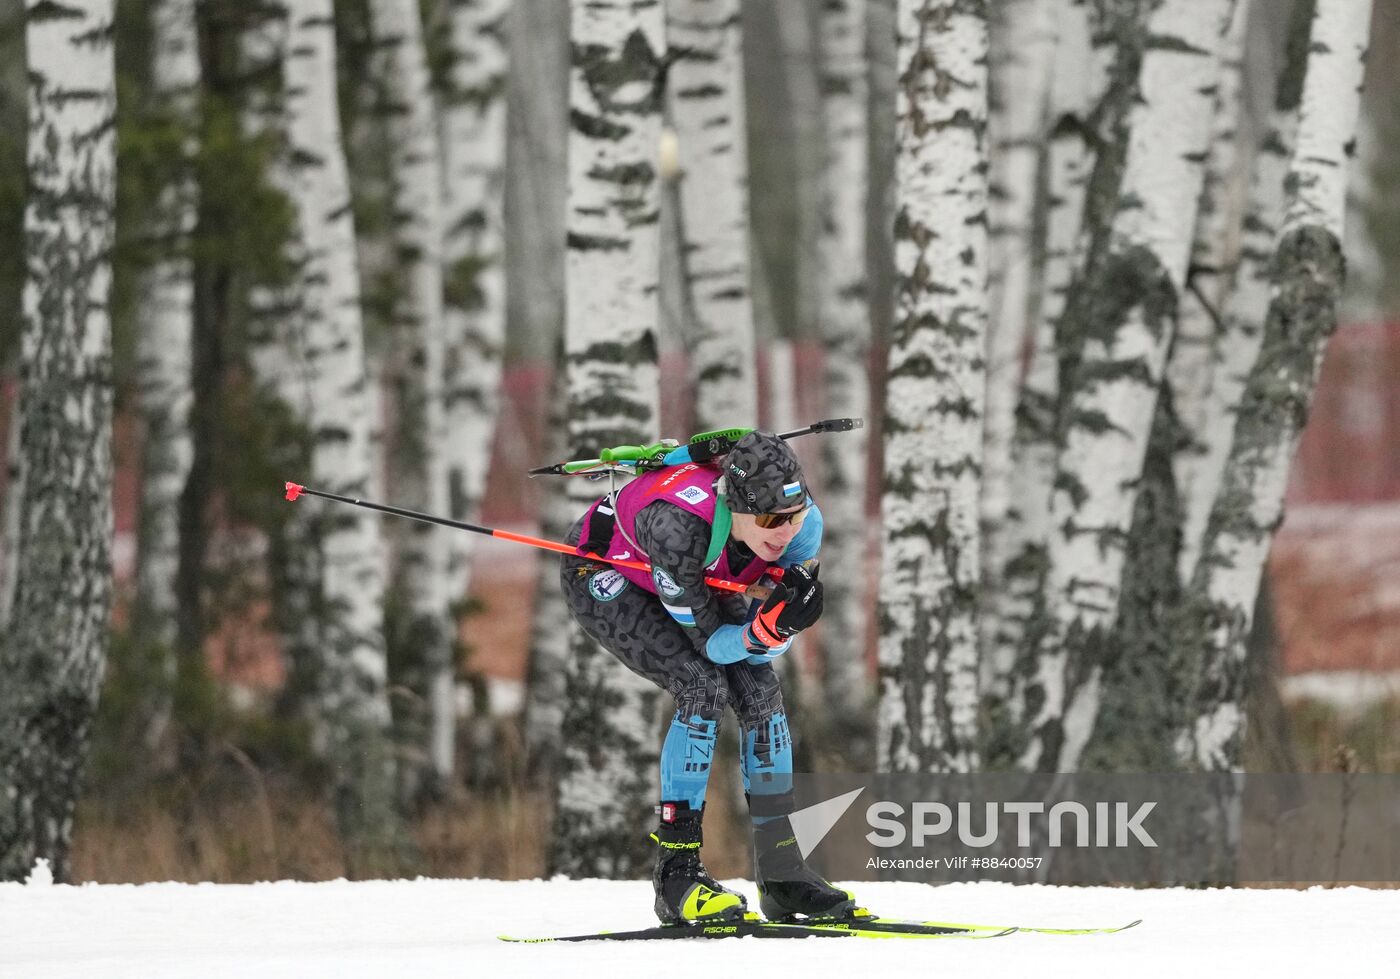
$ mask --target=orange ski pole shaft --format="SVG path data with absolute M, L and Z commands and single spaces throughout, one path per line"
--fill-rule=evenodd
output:
M 291 482 L 285 482 L 286 500 L 294 501 L 303 494 L 455 529 L 463 530 L 542 549 L 650 573 L 653 567 L 646 562 L 610 558 L 592 553 L 579 554 L 575 548 L 567 544 L 503 530 L 482 526 L 407 509 L 319 491 Z M 707 576 L 704 580 L 708 586 L 728 591 L 748 594 L 754 598 L 766 598 L 770 589 L 759 585 L 748 585 L 724 579 Z

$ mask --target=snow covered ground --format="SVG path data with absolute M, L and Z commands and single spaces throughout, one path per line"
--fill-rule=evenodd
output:
M 221 977 L 408 977 L 589 976 L 775 977 L 794 974 L 858 976 L 1125 977 L 1393 977 L 1400 974 L 1400 890 L 1138 890 L 973 884 L 860 884 L 861 901 L 885 914 L 996 923 L 1070 927 L 1120 924 L 1141 916 L 1145 923 L 1123 934 L 1065 937 L 1018 934 L 986 941 L 820 939 L 523 945 L 498 942 L 497 934 L 542 935 L 650 926 L 651 891 L 648 882 L 421 880 L 388 882 L 270 883 L 247 886 L 0 884 L 0 978 L 119 977 L 202 979 Z

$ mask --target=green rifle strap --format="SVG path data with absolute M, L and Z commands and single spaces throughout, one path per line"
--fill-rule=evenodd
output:
M 723 551 L 729 537 L 732 524 L 732 515 L 727 503 L 725 493 L 721 487 L 718 491 L 710 541 L 704 563 L 706 569 L 718 558 Z

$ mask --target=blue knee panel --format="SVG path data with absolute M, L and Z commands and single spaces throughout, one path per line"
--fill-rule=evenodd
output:
M 780 712 L 760 722 L 758 726 L 744 732 L 741 767 L 746 792 L 752 795 L 775 795 L 790 792 L 792 788 L 793 756 L 791 736 L 785 714 Z M 757 819 L 761 823 L 767 819 Z
M 717 735 L 717 722 L 694 715 L 686 722 L 678 712 L 673 718 L 662 747 L 660 759 L 662 801 L 687 802 L 692 810 L 698 811 L 703 804 Z

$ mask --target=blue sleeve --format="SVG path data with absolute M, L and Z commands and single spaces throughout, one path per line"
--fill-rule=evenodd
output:
M 766 662 L 787 651 L 791 644 L 791 639 L 779 646 L 767 651 L 763 654 L 757 654 L 749 647 L 744 638 L 746 626 L 727 624 L 721 626 L 710 635 L 706 643 L 705 654 L 711 661 L 724 665 L 736 663 L 747 659 L 750 662 Z
M 743 638 L 745 626 L 726 624 L 719 627 L 711 634 L 706 642 L 705 651 L 706 657 L 715 663 L 724 664 L 736 663 L 746 658 L 750 653 Z
M 780 567 L 787 568 L 816 557 L 820 549 L 823 533 L 823 516 L 818 506 L 813 502 L 800 530 L 789 543 L 776 563 Z

